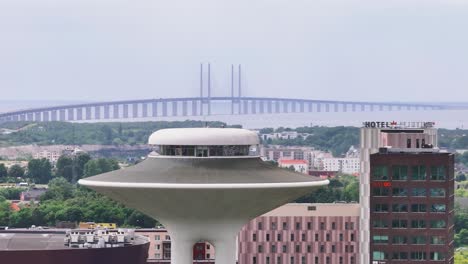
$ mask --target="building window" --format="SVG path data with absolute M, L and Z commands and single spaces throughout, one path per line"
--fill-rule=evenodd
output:
M 266 234 L 266 241 L 270 241 L 270 234 Z
M 411 179 L 414 181 L 425 181 L 426 179 L 426 167 L 423 165 L 419 165 L 421 166 L 412 166 L 412 172 Z
M 431 180 L 437 181 L 441 181 L 446 180 L 445 166 L 431 166 Z
M 352 232 L 352 234 L 350 234 L 350 239 L 351 241 L 355 241 L 355 236 Z
M 422 228 L 426 228 L 426 221 L 424 220 L 411 220 L 411 228 L 417 228 L 421 229 Z
M 407 237 L 403 236 L 393 236 L 392 239 L 392 244 L 407 244 Z
M 316 210 L 316 206 L 308 206 L 308 211 L 315 211 Z
M 301 234 L 301 239 L 302 241 L 306 241 L 306 234 L 304 233 Z
M 332 230 L 335 230 L 336 228 L 336 223 L 334 222 L 332 222 Z
M 420 148 L 420 139 L 416 139 L 416 148 Z
M 384 260 L 388 259 L 387 253 L 382 251 L 374 251 L 372 252 L 373 260 Z
M 171 239 L 169 235 L 166 235 L 165 238 L 165 240 L 170 240 Z
M 209 253 L 206 254 L 206 259 L 210 259 L 211 257 Z
M 311 245 L 307 245 L 307 252 L 310 253 L 311 253 Z
M 387 220 L 379 219 L 375 219 L 377 220 L 373 220 L 373 227 L 376 228 L 386 228 L 388 227 L 388 223 Z
M 446 205 L 444 204 L 432 204 L 431 207 L 431 212 L 441 213 L 442 212 L 446 212 Z
M 426 237 L 424 236 L 415 236 L 411 238 L 412 244 L 417 245 L 422 245 L 426 244 Z
M 334 245 L 332 245 L 331 249 L 332 253 L 336 253 L 336 246 Z
M 326 264 L 330 264 L 330 257 L 327 256 L 326 259 Z
M 408 205 L 406 204 L 393 204 L 392 207 L 392 212 L 396 213 L 401 212 L 408 212 Z
M 427 206 L 424 204 L 412 204 L 411 207 L 411 212 L 426 212 L 427 210 Z
M 300 230 L 301 228 L 300 222 L 296 222 L 296 230 Z
M 417 197 L 425 197 L 426 195 L 426 189 L 424 188 L 413 188 L 412 191 L 412 196 Z
M 272 222 L 271 224 L 271 228 L 272 230 L 276 230 L 277 228 L 277 223 L 276 222 Z
M 420 251 L 416 251 L 418 252 L 411 252 L 410 255 L 411 260 L 426 260 L 426 252 Z
M 287 252 L 287 247 L 288 246 L 284 245 L 282 247 L 282 252 L 285 253 Z
M 268 255 L 266 258 L 266 264 L 270 264 L 270 258 Z
M 355 264 L 355 258 L 356 257 L 352 256 L 350 258 L 350 264 Z
M 431 236 L 431 241 L 429 242 L 433 245 L 444 245 L 446 241 L 445 237 L 443 236 Z
M 315 264 L 319 264 L 319 258 L 316 256 L 314 259 Z
M 156 247 L 157 250 L 160 250 L 160 244 L 157 244 Z
M 160 240 L 160 235 L 155 235 L 155 240 L 158 240 L 156 241 Z
M 433 197 L 445 197 L 446 195 L 445 189 L 443 188 L 431 188 L 430 191 L 430 196 Z
M 320 245 L 320 253 L 324 253 L 325 252 L 325 248 L 324 245 Z
M 282 264 L 282 261 L 281 256 L 278 256 L 277 259 L 277 264 Z
M 294 241 L 294 234 L 290 234 L 290 241 Z
M 300 253 L 300 245 L 296 245 L 295 247 L 295 251 L 296 253 Z
M 343 264 L 343 257 L 340 256 L 339 259 L 339 264 Z
M 326 223 L 322 222 L 320 224 L 320 229 L 323 230 L 325 229 L 325 224 Z
M 389 237 L 386 235 L 374 235 L 372 238 L 374 243 L 377 244 L 388 244 Z
M 372 176 L 373 180 L 389 180 L 388 174 L 388 170 L 387 166 L 374 166 L 372 172 Z
M 206 249 L 210 249 L 210 244 L 206 244 Z
M 330 235 L 328 232 L 326 235 L 326 241 L 330 241 Z
M 407 138 L 407 148 L 411 148 L 412 147 L 411 140 L 410 138 Z
M 341 232 L 339 235 L 339 241 L 343 241 L 343 235 Z
M 392 166 L 392 180 L 397 181 L 403 181 L 407 180 L 407 166 L 401 165 L 394 165 L 396 166 Z
M 393 219 L 392 222 L 392 228 L 407 228 L 407 220 L 397 219 Z
M 394 252 L 392 255 L 392 259 L 397 260 L 407 260 L 408 258 L 408 253 L 406 252 Z
M 257 241 L 257 237 L 255 233 L 253 234 L 252 235 L 252 239 L 254 242 Z
M 307 224 L 307 229 L 310 230 L 312 229 L 312 224 L 313 223 L 309 222 Z
M 406 197 L 408 194 L 407 189 L 405 188 L 393 188 L 392 190 L 392 194 L 393 196 L 402 197 Z
M 258 230 L 262 230 L 263 228 L 263 223 L 262 222 L 258 222 Z
M 445 254 L 441 252 L 430 252 L 430 260 L 439 260 L 437 261 L 445 260 Z
M 281 241 L 282 239 L 281 234 L 277 234 L 277 241 Z
M 301 259 L 301 264 L 306 264 L 306 260 L 305 256 L 302 256 Z
M 319 241 L 319 234 L 316 233 L 315 236 L 315 241 Z
M 445 220 L 431 220 L 430 223 L 430 227 L 433 228 L 441 229 L 442 228 L 446 228 L 446 224 Z
M 373 196 L 388 196 L 389 194 L 389 190 L 390 189 L 381 187 L 377 187 L 372 189 Z
M 374 207 L 374 212 L 388 212 L 388 204 L 375 204 Z
M 257 264 L 257 260 L 256 256 L 253 256 L 252 261 L 253 264 Z
M 271 245 L 271 251 L 272 253 L 276 253 L 276 245 Z
M 258 245 L 258 253 L 262 253 L 263 251 L 263 246 L 262 245 Z
M 285 222 L 283 222 L 282 225 L 283 230 L 286 230 L 287 228 L 287 223 Z

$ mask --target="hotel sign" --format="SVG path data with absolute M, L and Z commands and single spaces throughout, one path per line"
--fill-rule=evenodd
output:
M 414 122 L 400 122 L 392 121 L 388 122 L 384 121 L 367 121 L 362 123 L 365 128 L 386 128 L 390 129 L 405 128 L 431 128 L 435 126 L 435 122 L 418 121 Z

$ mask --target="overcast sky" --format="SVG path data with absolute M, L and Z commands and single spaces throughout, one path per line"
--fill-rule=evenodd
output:
M 199 62 L 211 62 L 213 70 L 213 96 L 230 95 L 230 65 L 242 63 L 244 70 L 244 96 L 269 96 L 323 99 L 394 101 L 468 101 L 468 1 L 460 0 L 359 0 L 136 0 L 0 0 L 0 99 L 17 100 L 109 100 L 190 96 L 199 96 Z

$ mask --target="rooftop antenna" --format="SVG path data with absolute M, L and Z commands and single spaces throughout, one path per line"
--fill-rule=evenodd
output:
M 241 95 L 241 64 L 239 64 L 238 67 L 238 96 L 240 99 Z

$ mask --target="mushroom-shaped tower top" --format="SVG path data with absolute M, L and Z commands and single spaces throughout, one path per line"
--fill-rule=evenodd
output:
M 254 132 L 246 129 L 224 128 L 187 128 L 183 129 L 164 129 L 154 132 L 149 138 L 149 145 L 203 145 L 207 146 L 214 145 L 255 145 L 259 144 L 259 136 Z

